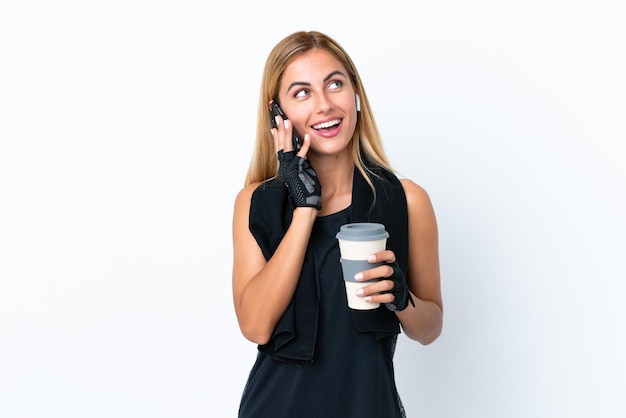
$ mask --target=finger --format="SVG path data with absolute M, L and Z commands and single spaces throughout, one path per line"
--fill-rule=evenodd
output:
M 370 285 L 369 285 L 357 290 L 356 294 L 364 299 L 369 302 L 373 302 L 388 303 L 392 302 L 395 298 L 394 294 L 389 292 L 393 287 L 393 282 L 389 280 L 383 280 Z
M 363 287 L 363 296 L 369 296 L 381 293 L 386 293 L 393 289 L 394 283 L 390 280 L 380 280 L 368 285 Z
M 285 148 L 285 121 L 279 116 L 275 116 L 276 128 L 272 128 L 272 133 L 274 140 L 276 151 L 284 150 L 287 151 Z
M 274 148 L 275 146 L 275 150 L 277 153 L 280 149 L 278 145 L 278 132 L 276 128 L 272 128 L 270 131 L 273 138 Z
M 384 304 L 393 302 L 395 299 L 394 295 L 390 293 L 385 293 L 381 294 L 375 294 L 367 296 L 362 297 L 366 302 L 373 303 L 379 303 Z
M 283 145 L 285 152 L 288 152 L 293 150 L 294 146 L 293 147 L 292 134 L 292 126 L 291 122 L 287 119 L 283 121 L 284 132 L 283 139 Z
M 358 282 L 363 282 L 384 277 L 388 277 L 392 275 L 394 271 L 392 267 L 388 265 L 383 264 L 383 265 L 378 266 L 370 269 L 364 270 L 356 274 L 354 279 Z
M 383 251 L 374 253 L 370 255 L 367 259 L 369 263 L 384 262 L 391 263 L 395 262 L 396 258 L 395 253 L 391 250 L 385 250 Z
M 311 139 L 310 141 L 310 136 L 309 134 L 305 134 L 303 140 L 303 142 L 299 151 L 297 155 L 303 158 L 306 158 L 306 156 L 310 147 Z

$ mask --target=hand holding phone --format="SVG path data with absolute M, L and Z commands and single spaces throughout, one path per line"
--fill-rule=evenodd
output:
M 276 128 L 276 119 L 275 121 L 276 116 L 280 116 L 284 120 L 288 119 L 276 101 L 274 100 L 271 105 L 271 124 L 273 128 Z M 292 139 L 294 151 L 297 153 L 300 149 L 302 141 L 296 132 L 294 127 L 292 130 Z

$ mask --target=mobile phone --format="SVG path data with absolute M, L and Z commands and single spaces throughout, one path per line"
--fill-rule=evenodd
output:
M 278 103 L 274 100 L 271 105 L 271 123 L 273 128 L 277 128 L 275 117 L 280 116 L 284 120 L 288 119 L 280 107 Z M 292 139 L 294 151 L 297 152 L 299 151 L 302 143 L 302 141 L 292 126 Z

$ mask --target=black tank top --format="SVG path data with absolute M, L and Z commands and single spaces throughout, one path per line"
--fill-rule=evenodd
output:
M 313 251 L 316 281 L 320 308 L 314 360 L 300 366 L 275 360 L 259 352 L 250 374 L 243 393 L 239 413 L 239 418 L 396 418 L 405 416 L 394 382 L 393 357 L 397 335 L 379 339 L 371 332 L 357 332 L 354 328 L 347 302 L 341 268 L 338 244 L 335 236 L 341 226 L 349 221 L 349 207 L 337 213 L 316 218 L 309 244 Z

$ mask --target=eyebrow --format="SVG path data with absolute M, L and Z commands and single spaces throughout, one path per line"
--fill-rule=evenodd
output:
M 303 86 L 310 87 L 312 83 L 304 82 L 292 82 L 287 89 L 287 93 L 288 92 L 294 87 L 299 86 Z M 322 81 L 326 82 L 334 76 L 338 74 L 344 76 L 342 77 L 346 78 L 346 75 L 342 72 L 338 70 L 335 70 L 326 76 Z

